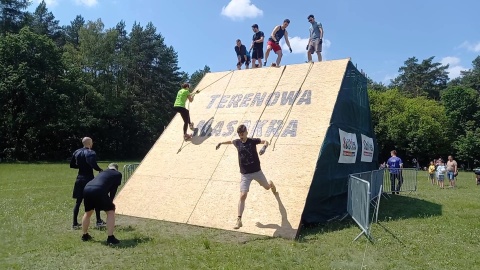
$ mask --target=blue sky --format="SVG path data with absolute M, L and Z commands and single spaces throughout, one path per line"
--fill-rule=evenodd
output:
M 282 65 L 289 64 L 302 63 L 306 61 L 306 46 L 309 24 L 306 17 L 310 14 L 314 14 L 317 20 L 324 25 L 324 59 L 330 60 L 350 57 L 359 69 L 363 69 L 374 81 L 387 83 L 398 74 L 398 69 L 407 58 L 414 56 L 421 60 L 435 55 L 435 61 L 450 65 L 450 78 L 458 77 L 460 70 L 471 69 L 471 63 L 480 53 L 480 20 L 478 16 L 480 1 L 474 0 L 445 1 L 439 0 L 417 0 L 389 1 L 371 0 L 363 1 L 347 0 L 325 1 L 297 0 L 181 0 L 169 1 L 158 0 L 46 0 L 47 6 L 62 25 L 67 25 L 80 13 L 87 21 L 101 18 L 107 28 L 113 27 L 121 20 L 126 21 L 128 31 L 135 21 L 144 26 L 151 21 L 164 37 L 167 44 L 173 46 L 178 53 L 180 68 L 190 74 L 206 65 L 210 66 L 212 71 L 234 70 L 237 61 L 234 51 L 235 41 L 238 37 L 246 44 L 250 44 L 252 34 L 251 25 L 256 22 L 262 31 L 267 35 L 286 18 L 292 20 L 288 30 L 293 53 L 284 50 Z M 30 10 L 34 10 L 39 0 L 34 0 Z M 269 63 L 273 61 L 275 57 L 269 56 Z

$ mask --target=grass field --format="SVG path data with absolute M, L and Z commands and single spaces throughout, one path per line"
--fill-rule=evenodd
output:
M 117 217 L 116 237 L 122 241 L 119 246 L 113 247 L 105 244 L 106 234 L 103 230 L 90 230 L 95 241 L 85 242 L 80 241 L 81 232 L 70 230 L 74 201 L 71 196 L 76 171 L 68 168 L 68 164 L 0 164 L 0 269 L 480 269 L 480 186 L 476 186 L 471 173 L 460 173 L 457 188 L 441 190 L 429 183 L 424 172 L 419 173 L 418 192 L 382 199 L 380 208 L 379 223 L 372 226 L 373 244 L 364 237 L 352 242 L 360 230 L 351 219 L 325 226 L 303 230 L 298 241 L 266 237 L 172 223 L 121 216 Z M 105 168 L 107 164 L 102 162 L 101 167 Z

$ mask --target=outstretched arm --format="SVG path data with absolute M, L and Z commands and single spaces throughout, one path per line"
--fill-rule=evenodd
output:
M 265 153 L 267 146 L 268 148 L 269 142 L 265 140 L 261 140 L 260 144 L 261 143 L 264 144 L 264 145 L 260 151 L 259 152 L 260 155 L 263 155 Z
M 222 144 L 233 144 L 233 142 L 231 141 L 223 141 L 225 142 L 221 142 L 217 144 L 216 149 L 217 151 L 219 149 Z

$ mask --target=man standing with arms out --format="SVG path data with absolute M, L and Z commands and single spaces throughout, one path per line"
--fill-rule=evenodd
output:
M 232 144 L 237 148 L 240 171 L 241 175 L 240 192 L 240 197 L 238 205 L 238 217 L 234 229 L 239 229 L 242 225 L 242 216 L 245 206 L 245 201 L 247 197 L 251 181 L 255 180 L 267 190 L 271 189 L 274 194 L 276 193 L 276 188 L 272 181 L 267 181 L 267 180 L 261 169 L 259 157 L 256 151 L 256 144 L 264 144 L 263 148 L 260 151 L 260 156 L 264 153 L 269 142 L 258 138 L 254 138 L 252 139 L 247 137 L 248 133 L 247 129 L 245 125 L 241 125 L 236 129 L 240 139 L 236 139 L 232 141 L 227 141 L 219 143 L 216 147 L 217 151 L 222 144 Z
M 73 222 L 72 229 L 79 229 L 80 225 L 77 220 L 78 215 L 80 206 L 83 200 L 83 192 L 84 188 L 94 177 L 93 169 L 100 172 L 103 170 L 98 166 L 96 159 L 96 155 L 95 151 L 91 149 L 93 146 L 93 140 L 89 137 L 85 137 L 81 140 L 84 147 L 75 151 L 70 162 L 70 168 L 78 169 L 78 174 L 75 183 L 73 191 L 73 198 L 77 200 L 73 210 Z M 105 222 L 101 219 L 100 214 L 100 210 L 96 209 L 97 227 L 101 227 L 105 226 Z
M 249 67 L 249 60 L 247 55 L 247 51 L 245 45 L 242 44 L 240 39 L 237 39 L 236 42 L 236 46 L 234 47 L 237 57 L 238 60 L 237 65 L 237 69 L 240 70 L 243 63 L 245 63 L 245 66 L 247 70 Z
M 314 15 L 308 15 L 308 20 L 311 24 L 310 28 L 309 29 L 310 34 L 309 41 L 307 47 L 307 51 L 308 62 L 312 62 L 312 55 L 314 51 L 316 52 L 318 57 L 318 61 L 320 62 L 322 61 L 322 57 L 321 53 L 322 51 L 323 33 L 323 28 L 321 23 L 315 21 Z
M 450 183 L 450 187 L 453 188 L 455 187 L 455 177 L 457 176 L 458 172 L 458 168 L 457 163 L 450 154 L 448 157 L 448 160 L 446 166 L 447 172 L 447 176 L 449 180 Z
M 262 66 L 262 62 L 264 55 L 263 51 L 264 37 L 264 33 L 258 29 L 258 25 L 253 23 L 252 28 L 252 29 L 255 34 L 253 35 L 252 42 L 250 49 L 251 51 L 253 48 L 253 52 L 251 57 L 253 61 L 252 62 L 252 68 L 256 68 L 257 67 L 261 68 Z M 258 60 L 258 64 L 256 64 L 256 60 Z
M 403 181 L 402 172 L 403 167 L 403 163 L 401 159 L 395 155 L 397 154 L 396 150 L 392 150 L 391 152 L 391 156 L 388 160 L 387 163 L 390 173 L 391 188 L 392 194 L 399 194 Z M 396 180 L 398 181 L 398 185 L 396 187 L 395 184 Z
M 289 49 L 292 54 L 292 50 L 288 39 L 288 33 L 286 29 L 289 25 L 290 21 L 289 19 L 285 19 L 282 25 L 276 26 L 273 30 L 271 35 L 267 43 L 267 50 L 265 54 L 265 58 L 264 65 L 266 67 L 269 54 L 272 49 L 277 55 L 276 66 L 279 67 L 282 57 L 282 50 L 279 44 L 282 37 L 285 37 L 285 41 Z
M 102 172 L 85 186 L 84 193 L 85 200 L 84 205 L 85 209 L 85 213 L 82 220 L 82 226 L 83 234 L 81 238 L 84 242 L 93 239 L 88 233 L 88 230 L 93 209 L 98 209 L 106 211 L 107 215 L 107 236 L 108 234 L 107 243 L 110 244 L 118 244 L 120 241 L 113 235 L 115 223 L 115 205 L 113 204 L 113 200 L 116 194 L 118 187 L 121 183 L 122 175 L 118 170 L 118 166 L 115 162 L 108 165 L 108 170 Z

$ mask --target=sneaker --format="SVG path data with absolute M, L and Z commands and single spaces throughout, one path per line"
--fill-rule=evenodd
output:
M 185 134 L 184 137 L 185 142 L 186 141 L 192 138 L 192 136 L 188 134 Z
M 80 224 L 76 223 L 78 224 L 73 224 L 72 227 L 73 230 L 79 230 L 81 228 L 81 224 Z
M 98 228 L 107 226 L 106 225 L 106 223 L 102 220 L 100 220 L 96 222 L 96 227 Z
M 194 124 L 192 121 L 189 125 L 190 130 L 192 130 L 193 132 L 194 128 Z
M 109 244 L 118 244 L 121 242 L 113 235 L 109 236 L 108 235 L 107 242 Z
M 236 225 L 235 224 L 234 229 L 238 229 L 243 226 L 241 219 L 242 218 L 237 218 Z
M 85 234 L 83 234 L 81 238 L 83 242 L 84 241 L 88 241 L 92 239 L 92 237 L 87 233 Z
M 263 66 L 266 66 L 267 65 L 267 61 L 264 61 Z
M 277 192 L 276 187 L 272 181 L 270 181 L 270 184 L 273 195 L 274 194 L 278 193 Z

